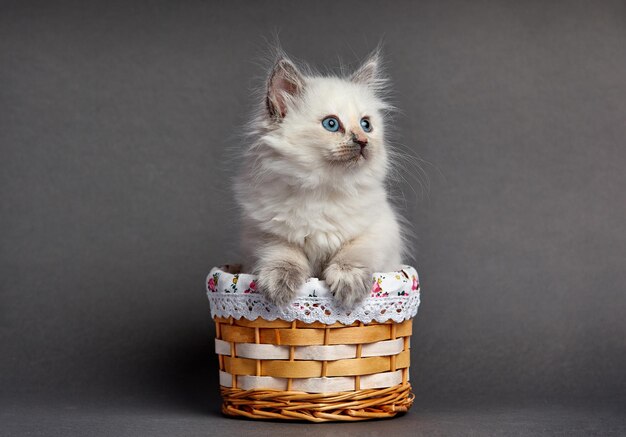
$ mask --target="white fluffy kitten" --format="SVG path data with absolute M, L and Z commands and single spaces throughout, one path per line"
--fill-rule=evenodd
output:
M 322 76 L 302 73 L 292 62 L 282 55 L 276 62 L 268 78 L 264 107 L 252 124 L 251 144 L 244 154 L 245 165 L 235 184 L 236 198 L 243 212 L 242 248 L 245 256 L 244 268 L 259 275 L 259 286 L 269 300 L 278 305 L 288 304 L 295 296 L 297 289 L 310 277 L 319 277 L 325 280 L 339 302 L 349 309 L 370 294 L 373 271 L 392 271 L 400 265 L 403 252 L 403 242 L 397 217 L 389 202 L 385 186 L 385 180 L 389 165 L 384 135 L 385 114 L 389 107 L 382 98 L 383 79 L 380 75 L 379 55 L 375 53 L 350 77 Z

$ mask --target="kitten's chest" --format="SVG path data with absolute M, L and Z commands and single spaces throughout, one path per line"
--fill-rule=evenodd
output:
M 289 241 L 302 247 L 309 258 L 313 259 L 331 256 L 346 242 L 356 237 L 365 229 L 372 218 L 368 213 L 367 199 L 340 197 L 329 198 L 319 197 L 294 196 L 283 204 L 284 209 L 276 223 Z

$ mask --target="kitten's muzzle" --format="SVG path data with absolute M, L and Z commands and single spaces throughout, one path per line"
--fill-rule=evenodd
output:
M 352 133 L 351 138 L 352 142 L 360 146 L 360 154 L 364 157 L 365 157 L 364 150 L 367 145 L 368 145 L 368 141 L 367 137 L 359 135 Z

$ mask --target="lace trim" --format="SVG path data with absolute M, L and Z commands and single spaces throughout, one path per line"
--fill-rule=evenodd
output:
M 373 321 L 380 322 L 391 320 L 401 322 L 416 316 L 420 302 L 420 295 L 419 290 L 407 296 L 380 297 L 368 298 L 357 307 L 351 310 L 346 310 L 336 305 L 332 297 L 298 297 L 290 306 L 283 308 L 277 307 L 269 302 L 260 294 L 225 294 L 208 292 L 212 316 L 224 317 L 243 318 L 250 320 L 254 320 L 259 317 L 268 320 L 281 319 L 287 321 L 299 320 L 306 323 L 320 322 L 326 324 L 332 324 L 338 322 L 344 324 L 351 324 L 357 321 L 368 323 Z

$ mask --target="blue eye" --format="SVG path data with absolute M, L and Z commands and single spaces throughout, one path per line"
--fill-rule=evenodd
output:
M 322 120 L 322 124 L 325 129 L 331 132 L 337 132 L 339 129 L 340 125 L 339 120 L 335 117 L 326 117 L 326 118 Z
M 361 127 L 362 127 L 365 132 L 371 132 L 372 128 L 370 121 L 366 118 L 362 118 L 360 122 Z

